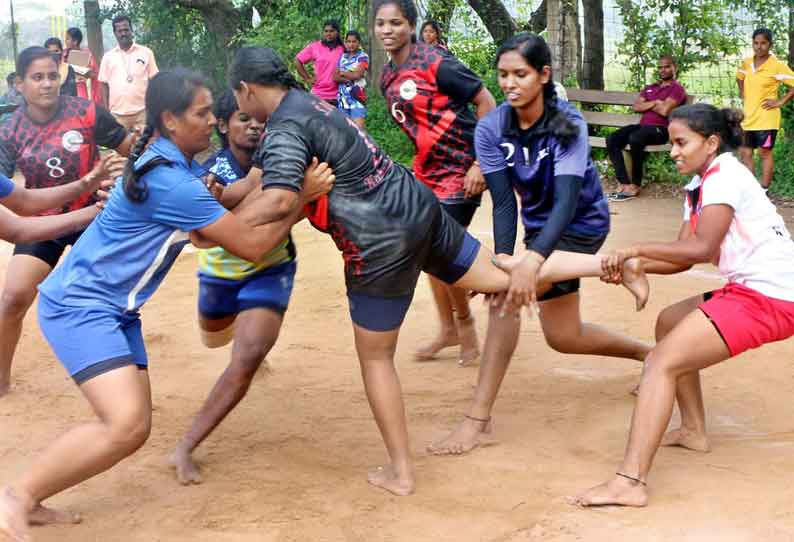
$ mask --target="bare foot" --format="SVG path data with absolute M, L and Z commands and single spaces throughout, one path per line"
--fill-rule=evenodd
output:
M 625 261 L 623 267 L 623 286 L 627 288 L 635 297 L 636 303 L 636 310 L 641 311 L 645 306 L 648 300 L 649 294 L 649 284 L 640 260 L 639 258 L 632 258 Z
M 31 542 L 29 531 L 28 514 L 23 502 L 14 494 L 10 487 L 5 487 L 0 494 L 0 534 L 7 538 L 12 542 Z
M 434 455 L 460 455 L 465 454 L 473 450 L 479 446 L 487 443 L 485 436 L 492 432 L 492 421 L 484 422 L 473 420 L 469 418 L 466 418 L 445 438 L 428 446 L 427 451 Z
M 400 476 L 392 465 L 387 465 L 371 469 L 368 473 L 368 482 L 373 485 L 379 487 L 399 496 L 406 496 L 412 494 L 415 488 L 415 482 L 412 474 Z
M 466 319 L 457 319 L 457 334 L 460 339 L 460 357 L 458 362 L 459 366 L 464 367 L 471 365 L 479 358 L 480 354 L 479 345 L 474 317 L 470 314 Z
M 34 508 L 28 515 L 28 521 L 30 525 L 34 525 L 69 524 L 78 524 L 82 522 L 82 518 L 79 514 L 66 511 L 62 511 L 46 507 L 39 503 Z
M 576 497 L 569 497 L 569 503 L 578 506 L 583 507 L 613 505 L 621 506 L 642 507 L 646 506 L 648 498 L 646 487 L 642 484 L 620 477 L 615 477 L 610 481 L 591 488 Z
M 193 459 L 190 452 L 178 445 L 176 449 L 169 458 L 169 464 L 175 469 L 177 478 L 180 484 L 185 485 L 198 484 L 202 483 L 202 480 L 199 468 Z
M 664 436 L 661 442 L 661 446 L 676 446 L 686 448 L 695 451 L 706 453 L 710 451 L 710 444 L 706 434 L 689 430 L 681 426 L 680 428 L 667 432 Z
M 449 330 L 442 330 L 434 340 L 424 346 L 421 347 L 416 351 L 414 356 L 416 361 L 427 361 L 435 358 L 440 351 L 445 348 L 459 345 L 461 342 L 455 329 Z

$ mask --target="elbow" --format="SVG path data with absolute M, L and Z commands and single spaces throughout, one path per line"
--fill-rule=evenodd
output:
M 292 192 L 285 190 L 278 190 L 276 194 L 271 198 L 270 203 L 272 207 L 272 212 L 274 221 L 282 220 L 289 216 L 294 209 L 298 200 Z

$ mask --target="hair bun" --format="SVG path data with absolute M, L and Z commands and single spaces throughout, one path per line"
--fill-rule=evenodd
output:
M 733 108 L 723 108 L 721 111 L 723 114 L 727 123 L 732 126 L 740 125 L 744 118 L 744 114 L 741 110 Z

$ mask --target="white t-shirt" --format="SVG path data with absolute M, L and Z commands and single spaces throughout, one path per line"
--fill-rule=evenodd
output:
M 769 297 L 790 301 L 794 301 L 794 244 L 783 220 L 750 171 L 730 153 L 723 153 L 715 159 L 702 179 L 697 175 L 685 188 L 691 193 L 684 205 L 684 220 L 689 221 L 693 212 L 698 216 L 703 207 L 715 204 L 725 204 L 734 209 L 734 217 L 720 248 L 718 268 L 720 272 L 728 281 L 742 284 Z M 691 209 L 690 199 L 697 191 L 700 187 L 699 198 Z

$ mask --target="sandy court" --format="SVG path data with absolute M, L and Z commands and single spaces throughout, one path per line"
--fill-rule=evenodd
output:
M 458 369 L 453 349 L 440 361 L 417 364 L 410 358 L 416 344 L 431 337 L 436 319 L 428 285 L 423 278 L 400 338 L 397 360 L 405 394 L 411 438 L 416 454 L 417 494 L 397 499 L 366 484 L 365 469 L 385 462 L 385 451 L 367 405 L 355 355 L 339 256 L 330 239 L 302 224 L 294 230 L 300 256 L 296 289 L 279 343 L 269 357 L 274 373 L 258 376 L 247 398 L 198 451 L 205 483 L 187 488 L 178 485 L 165 459 L 228 361 L 229 348 L 211 351 L 202 347 L 195 324 L 196 255 L 183 253 L 167 280 L 143 312 L 155 406 L 153 434 L 143 449 L 114 469 L 52 500 L 51 504 L 80 512 L 86 520 L 79 526 L 36 528 L 35 539 L 42 542 L 273 541 L 517 542 L 531 540 L 568 541 L 737 541 L 794 539 L 794 484 L 794 416 L 791 342 L 771 345 L 705 372 L 704 385 L 713 452 L 702 455 L 680 449 L 662 448 L 650 477 L 651 504 L 646 510 L 578 510 L 565 503 L 565 496 L 602 481 L 613 473 L 624 450 L 633 401 L 629 393 L 641 371 L 636 363 L 614 359 L 558 354 L 545 345 L 537 322 L 525 320 L 518 350 L 494 411 L 496 444 L 459 458 L 428 457 L 423 447 L 457 423 L 468 403 L 477 368 Z M 30 313 L 16 359 L 14 393 L 0 401 L 0 480 L 6 481 L 26 465 L 31 455 L 73 424 L 90 416 L 88 406 L 51 353 Z M 652 297 L 645 311 L 637 314 L 627 291 L 585 280 L 582 310 L 585 318 L 651 340 L 655 317 L 666 304 L 721 285 L 709 267 L 679 276 L 652 279 Z M 613 230 L 606 248 L 643 240 L 673 239 L 680 225 L 681 201 L 641 199 L 613 206 Z M 490 206 L 477 214 L 471 231 L 490 245 Z M 478 329 L 484 334 L 486 309 L 477 301 Z M 3 244 L 0 254 L 4 262 L 11 250 Z

